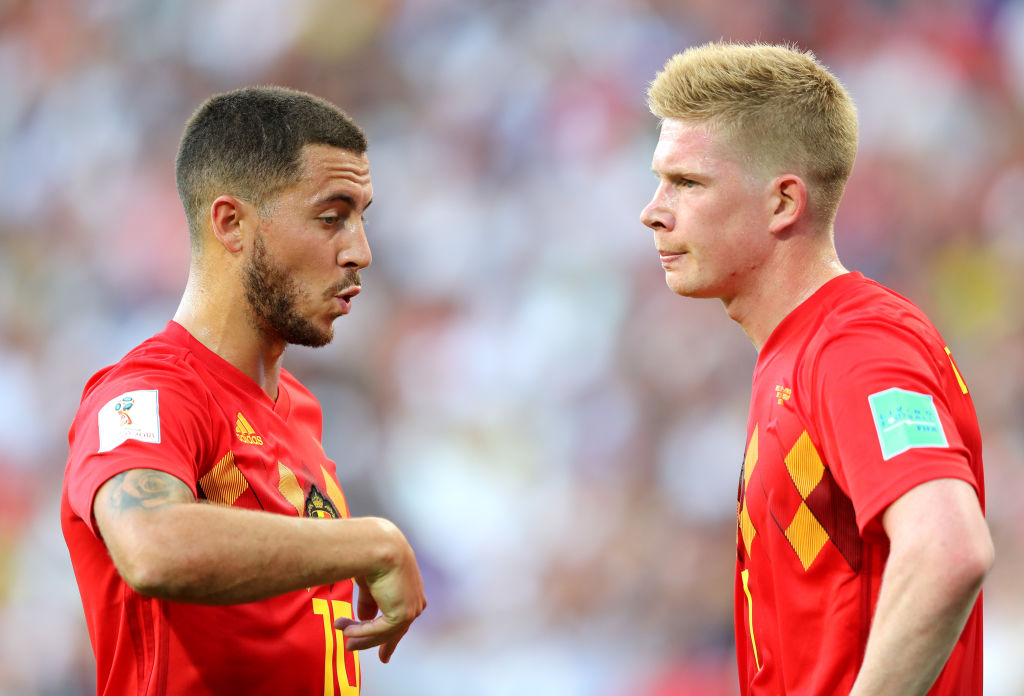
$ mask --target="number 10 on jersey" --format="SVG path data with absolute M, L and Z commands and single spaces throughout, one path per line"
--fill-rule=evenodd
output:
M 350 679 L 345 664 L 344 638 L 341 630 L 334 629 L 334 621 L 339 618 L 353 618 L 353 609 L 351 603 L 339 600 L 328 600 L 320 598 L 312 598 L 313 614 L 323 616 L 325 644 L 324 677 L 324 696 L 335 696 L 335 677 L 340 687 L 340 696 L 358 696 L 359 692 L 360 670 L 358 654 L 353 651 L 354 665 L 354 685 Z

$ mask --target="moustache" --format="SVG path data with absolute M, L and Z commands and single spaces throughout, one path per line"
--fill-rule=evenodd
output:
M 329 288 L 325 293 L 325 298 L 331 298 L 355 286 L 361 286 L 361 279 L 359 271 L 348 269 L 343 280 L 339 283 Z

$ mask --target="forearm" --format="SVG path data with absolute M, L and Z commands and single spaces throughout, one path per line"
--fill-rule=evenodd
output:
M 992 542 L 974 490 L 967 482 L 954 479 L 938 479 L 917 486 L 893 503 L 883 515 L 882 524 L 890 541 L 890 549 L 861 669 L 850 696 L 879 696 L 886 694 L 913 696 L 926 694 L 944 667 L 975 603 L 983 581 L 994 561 Z
M 385 566 L 395 545 L 393 536 L 401 534 L 393 525 L 376 517 L 339 520 L 302 519 L 262 512 L 196 503 L 169 506 L 156 513 L 140 513 L 149 519 L 135 521 L 149 541 L 117 564 L 124 577 L 141 593 L 175 601 L 214 604 L 232 604 L 259 600 L 293 590 L 365 576 Z
M 980 590 L 981 576 L 973 582 L 948 576 L 949 567 L 932 569 L 890 558 L 885 574 L 861 669 L 850 696 L 875 696 L 886 694 L 913 696 L 926 694 L 944 666 L 964 626 Z
M 141 593 L 175 601 L 220 604 L 248 602 L 307 587 L 376 574 L 413 560 L 401 557 L 407 545 L 398 528 L 383 519 L 369 518 L 339 520 L 302 518 L 196 502 L 186 484 L 160 471 L 130 470 L 109 480 L 99 489 L 94 504 L 95 519 L 117 569 L 128 584 Z

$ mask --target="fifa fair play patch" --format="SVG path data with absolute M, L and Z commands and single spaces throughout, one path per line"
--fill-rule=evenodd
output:
M 143 442 L 160 443 L 160 433 L 158 399 L 158 390 L 139 390 L 125 393 L 106 403 L 98 412 L 99 453 L 110 451 L 129 439 L 135 439 Z
M 927 395 L 898 388 L 892 388 L 873 394 L 868 397 L 883 456 L 883 460 L 887 460 L 899 454 L 918 447 L 948 447 L 948 443 L 931 395 Z

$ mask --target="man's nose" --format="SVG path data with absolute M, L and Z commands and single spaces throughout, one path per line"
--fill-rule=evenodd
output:
M 338 257 L 338 265 L 347 268 L 362 269 L 368 267 L 372 260 L 372 255 L 363 224 L 359 222 L 345 236 L 345 244 L 339 252 Z
M 652 199 L 642 211 L 640 217 L 641 222 L 646 226 L 652 229 L 671 229 L 673 225 L 674 219 L 669 209 L 665 206 L 661 196 L 660 197 L 660 187 Z

